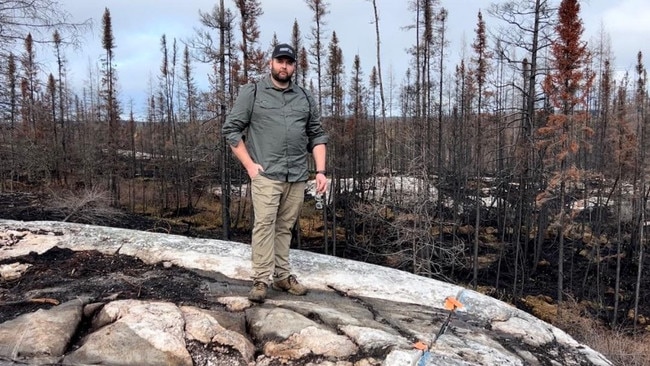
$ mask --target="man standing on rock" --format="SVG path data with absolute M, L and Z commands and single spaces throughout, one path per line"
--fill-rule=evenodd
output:
M 295 50 L 289 44 L 279 44 L 274 48 L 270 64 L 270 75 L 256 83 L 251 83 L 242 87 L 233 107 L 222 128 L 222 132 L 235 155 L 245 168 L 251 180 L 254 217 L 254 226 L 252 236 L 252 253 L 253 285 L 248 297 L 253 302 L 263 302 L 273 274 L 273 288 L 296 295 L 305 295 L 307 290 L 291 272 L 289 257 L 291 230 L 299 215 L 303 204 L 306 182 L 309 177 L 308 166 L 308 156 L 311 151 L 315 164 L 316 193 L 324 193 L 327 187 L 326 169 L 326 145 L 329 137 L 322 128 L 318 107 L 309 92 L 292 82 L 296 59 Z M 246 141 L 243 134 L 247 127 L 248 131 Z

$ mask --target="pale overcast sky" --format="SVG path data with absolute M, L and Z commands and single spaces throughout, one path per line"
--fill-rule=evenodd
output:
M 67 50 L 70 77 L 77 82 L 87 79 L 89 64 L 96 63 L 101 55 L 101 18 L 106 7 L 111 11 L 116 46 L 115 52 L 120 88 L 120 98 L 124 101 L 133 97 L 135 113 L 141 113 L 144 109 L 138 101 L 148 94 L 150 80 L 158 75 L 161 57 L 160 38 L 165 33 L 169 43 L 175 38 L 179 41 L 192 37 L 199 26 L 198 11 L 211 11 L 218 0 L 59 0 L 75 21 L 94 20 L 94 31 L 88 35 L 81 51 Z M 642 51 L 648 68 L 650 54 L 647 40 L 650 33 L 650 0 L 586 0 L 581 2 L 583 20 L 585 28 L 585 40 L 594 41 L 603 28 L 611 37 L 616 69 L 620 71 L 633 71 L 638 50 Z M 330 4 L 325 26 L 328 42 L 332 31 L 336 31 L 343 51 L 345 68 L 349 72 L 355 54 L 359 54 L 366 78 L 375 60 L 375 39 L 371 0 L 329 0 Z M 385 79 L 393 69 L 396 85 L 402 81 L 408 60 L 405 49 L 413 44 L 414 34 L 403 29 L 414 22 L 406 0 L 378 0 L 382 46 L 382 65 Z M 446 68 L 451 71 L 459 58 L 462 46 L 473 41 L 478 11 L 482 10 L 488 29 L 497 22 L 487 14 L 488 5 L 499 0 L 440 0 L 449 13 L 448 32 L 449 47 Z M 261 0 L 264 13 L 260 19 L 261 41 L 263 48 L 267 48 L 275 32 L 280 40 L 289 42 L 293 22 L 297 19 L 305 42 L 311 26 L 312 14 L 304 0 Z M 204 83 L 206 71 L 197 65 L 197 82 Z M 233 0 L 225 0 L 226 6 L 236 11 Z

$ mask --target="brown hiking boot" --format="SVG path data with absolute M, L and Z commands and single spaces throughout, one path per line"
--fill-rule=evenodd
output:
M 281 291 L 285 291 L 293 295 L 301 296 L 306 294 L 308 292 L 307 288 L 299 283 L 294 275 L 290 275 L 290 276 L 282 280 L 278 280 L 273 283 L 273 289 Z
M 252 288 L 249 293 L 248 298 L 250 301 L 255 302 L 261 303 L 264 302 L 266 295 L 268 286 L 266 283 L 259 281 L 255 281 Z

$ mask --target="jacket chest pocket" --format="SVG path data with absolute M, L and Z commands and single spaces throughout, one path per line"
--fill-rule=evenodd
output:
M 294 106 L 291 106 L 290 111 L 291 117 L 297 120 L 303 120 L 308 121 L 310 116 L 310 111 L 308 106 L 298 105 Z
M 258 99 L 255 103 L 254 109 L 253 113 L 251 117 L 251 122 L 254 124 L 260 124 L 259 127 L 273 126 L 279 120 L 284 119 L 284 113 L 281 107 L 275 103 L 265 100 L 260 100 Z
M 265 110 L 267 111 L 278 110 L 282 107 L 276 103 L 272 103 L 271 101 L 263 99 L 257 99 L 255 102 L 255 109 L 259 108 L 261 110 Z

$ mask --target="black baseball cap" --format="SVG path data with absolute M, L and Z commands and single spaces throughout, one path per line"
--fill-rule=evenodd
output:
M 273 51 L 272 56 L 274 58 L 286 57 L 294 61 L 296 60 L 294 48 L 288 44 L 280 44 L 276 45 Z

